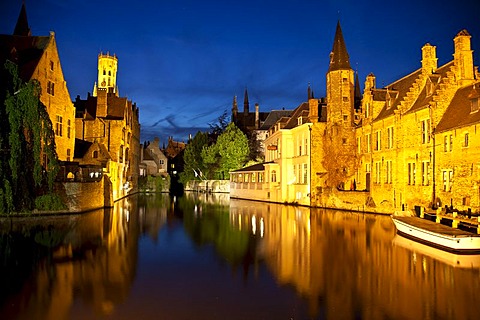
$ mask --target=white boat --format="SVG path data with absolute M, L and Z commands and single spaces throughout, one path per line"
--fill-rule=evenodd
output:
M 416 217 L 395 216 L 391 216 L 397 230 L 398 234 L 403 236 L 428 245 L 447 251 L 460 254 L 476 254 L 480 253 L 480 236 L 469 232 L 453 228 L 427 220 Z

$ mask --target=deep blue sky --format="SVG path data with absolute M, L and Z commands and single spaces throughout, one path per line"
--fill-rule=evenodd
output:
M 306 99 L 308 82 L 312 87 L 316 97 L 325 96 L 325 78 L 337 20 L 340 20 L 352 67 L 358 70 L 362 89 L 366 75 L 372 71 L 376 76 L 378 87 L 388 84 L 420 67 L 421 47 L 427 42 L 436 46 L 439 66 L 453 59 L 453 37 L 462 29 L 467 29 L 472 36 L 475 64 L 479 66 L 480 44 L 480 1 L 463 0 L 449 1 L 428 1 L 288 0 L 262 0 L 224 1 L 174 0 L 165 1 L 137 0 L 74 1 L 70 0 L 26 0 L 27 15 L 33 35 L 48 35 L 51 30 L 55 32 L 64 74 L 72 100 L 79 94 L 83 99 L 91 91 L 97 76 L 97 55 L 101 52 L 115 53 L 119 60 L 118 81 L 120 94 L 136 102 L 139 107 L 143 141 L 159 135 L 162 144 L 169 135 L 178 140 L 185 140 L 190 132 L 193 136 L 198 130 L 204 130 L 226 110 L 230 115 L 233 96 L 238 95 L 239 108 L 243 111 L 243 93 L 247 86 L 252 112 L 254 103 L 259 103 L 261 111 L 284 108 L 293 109 Z M 12 34 L 21 6 L 22 0 L 0 1 L 0 33 Z

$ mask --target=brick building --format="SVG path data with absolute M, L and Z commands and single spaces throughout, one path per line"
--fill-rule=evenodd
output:
M 20 77 L 25 83 L 31 80 L 37 80 L 40 85 L 41 90 L 39 100 L 44 105 L 52 123 L 55 134 L 56 151 L 60 161 L 71 161 L 73 158 L 75 139 L 75 109 L 70 96 L 63 74 L 54 31 L 46 36 L 32 36 L 28 23 L 25 5 L 23 3 L 14 31 L 12 35 L 0 35 L 0 59 L 3 69 L 3 64 L 7 59 L 17 64 Z
M 480 93 L 480 74 L 474 65 L 469 32 L 464 30 L 455 35 L 453 60 L 441 66 L 437 66 L 436 47 L 427 43 L 421 50 L 422 63 L 420 68 L 382 88 L 377 88 L 375 75 L 369 74 L 366 78 L 364 91 L 361 95 L 358 77 L 351 67 L 341 28 L 338 22 L 326 80 L 326 105 L 322 104 L 323 100 L 311 97 L 297 108 L 289 119 L 280 119 L 270 129 L 266 141 L 266 162 L 261 166 L 242 169 L 231 173 L 231 195 L 235 197 L 257 199 L 278 202 L 293 202 L 307 205 L 389 212 L 421 206 L 426 207 L 453 206 L 461 210 L 480 211 L 480 135 L 476 133 L 480 123 L 479 101 Z
M 77 146 L 86 141 L 91 143 L 86 154 L 81 154 L 82 158 L 74 159 L 82 165 L 92 164 L 96 165 L 101 164 L 112 185 L 113 199 L 116 200 L 128 194 L 131 189 L 137 190 L 138 184 L 140 157 L 140 135 L 139 112 L 136 104 L 124 97 L 120 97 L 116 83 L 116 78 L 118 60 L 116 56 L 101 53 L 98 57 L 98 82 L 94 83 L 94 95 L 88 94 L 84 101 L 78 95 L 74 103 L 76 110 L 76 117 L 75 121 Z

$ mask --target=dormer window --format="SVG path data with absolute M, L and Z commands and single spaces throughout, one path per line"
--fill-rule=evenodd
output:
M 474 98 L 470 100 L 471 106 L 471 113 L 476 112 L 479 110 L 479 98 L 477 97 L 478 98 Z
M 302 125 L 302 117 L 299 117 L 297 120 L 297 124 L 300 125 Z

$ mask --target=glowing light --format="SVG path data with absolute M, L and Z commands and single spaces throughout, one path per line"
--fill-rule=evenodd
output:
M 254 216 L 253 215 L 251 220 L 252 226 L 252 232 L 254 236 L 256 233 L 256 217 Z
M 264 221 L 263 216 L 260 220 L 260 235 L 262 239 L 264 235 Z

